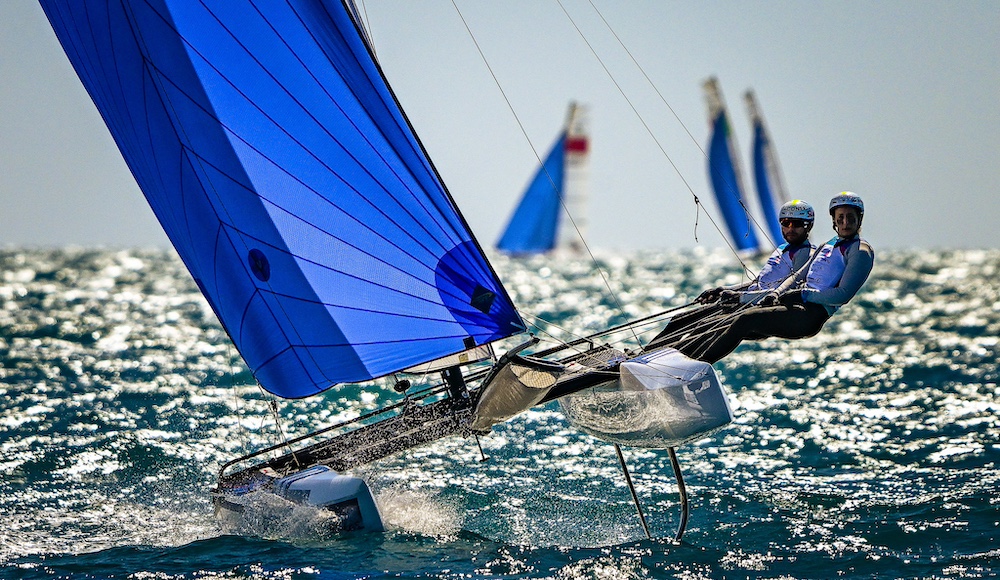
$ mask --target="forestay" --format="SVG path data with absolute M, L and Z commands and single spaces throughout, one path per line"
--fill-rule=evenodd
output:
M 317 0 L 197 2 L 178 0 L 94 2 L 40 0 L 53 28 L 165 231 L 258 381 L 269 391 L 283 397 L 305 397 L 337 383 L 367 380 L 520 332 L 525 327 L 396 102 L 348 6 Z

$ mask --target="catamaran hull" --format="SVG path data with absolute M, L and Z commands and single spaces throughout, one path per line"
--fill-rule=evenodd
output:
M 262 473 L 260 479 L 233 488 L 213 490 L 216 517 L 224 531 L 231 533 L 253 533 L 257 535 L 283 535 L 286 530 L 306 527 L 310 533 L 317 530 L 329 534 L 360 530 L 384 532 L 382 515 L 368 486 L 361 478 L 340 474 L 324 466 L 315 466 L 281 478 L 273 479 Z
M 730 404 L 718 376 L 710 364 L 688 358 L 676 350 L 668 348 L 652 352 L 621 363 L 617 379 L 559 398 L 564 415 L 575 428 L 605 441 L 627 446 L 658 449 L 673 448 L 708 435 L 729 424 L 733 419 Z

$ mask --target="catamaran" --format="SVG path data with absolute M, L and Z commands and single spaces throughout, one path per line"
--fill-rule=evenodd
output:
M 361 383 L 392 375 L 400 402 L 352 420 L 237 458 L 222 466 L 212 495 L 221 522 L 238 522 L 252 497 L 262 493 L 329 511 L 333 528 L 381 530 L 385 524 L 366 482 L 350 473 L 358 467 L 449 435 L 475 438 L 528 408 L 564 397 L 568 420 L 597 437 L 619 444 L 668 449 L 684 494 L 673 448 L 725 426 L 733 418 L 725 393 L 712 367 L 667 349 L 620 348 L 611 339 L 660 320 L 657 315 L 549 348 L 540 348 L 463 217 L 390 88 L 354 4 L 313 0 L 201 2 L 185 0 L 100 1 L 40 0 L 49 21 L 165 232 L 260 387 L 281 398 L 309 397 L 340 383 Z M 518 344 L 497 356 L 500 344 Z

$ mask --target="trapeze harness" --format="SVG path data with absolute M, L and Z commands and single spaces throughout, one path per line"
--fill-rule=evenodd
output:
M 807 240 L 803 243 L 792 246 L 786 242 L 778 247 L 769 257 L 757 278 L 740 293 L 740 303 L 745 304 L 755 302 L 771 291 L 775 290 L 784 282 L 806 265 L 814 254 L 815 246 Z M 807 250 L 803 255 L 802 250 Z
M 816 302 L 822 305 L 831 317 L 843 304 L 824 304 L 820 301 L 810 300 L 810 296 L 815 296 L 824 290 L 834 288 L 841 282 L 847 266 L 846 252 L 855 244 L 860 245 L 862 240 L 859 236 L 846 239 L 835 237 L 825 244 L 816 252 L 808 269 L 802 295 L 804 303 Z
M 811 243 L 807 242 L 793 246 L 787 243 L 782 244 L 769 257 L 757 278 L 746 290 L 752 291 L 772 289 L 776 288 L 797 270 L 795 258 L 802 249 L 808 249 L 806 254 L 807 259 L 814 247 Z

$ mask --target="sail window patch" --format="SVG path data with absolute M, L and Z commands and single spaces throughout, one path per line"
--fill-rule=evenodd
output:
M 248 263 L 252 272 L 256 278 L 263 282 L 267 282 L 270 277 L 270 265 L 268 260 L 264 253 L 258 249 L 253 249 L 249 251 L 248 259 Z
M 481 285 L 477 284 L 474 290 L 471 298 L 470 305 L 487 315 L 496 297 L 496 294 L 488 289 Z

